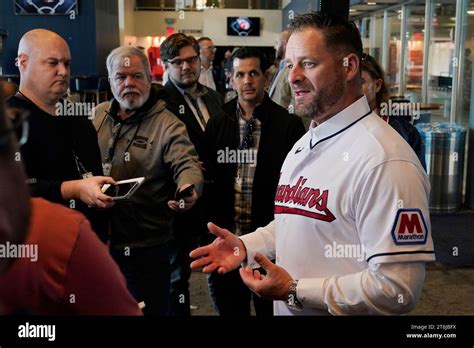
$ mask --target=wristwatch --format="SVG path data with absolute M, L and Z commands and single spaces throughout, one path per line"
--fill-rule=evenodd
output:
M 287 306 L 291 309 L 300 311 L 304 309 L 302 305 L 299 301 L 297 297 L 297 288 L 298 280 L 294 280 L 291 285 L 289 291 L 287 299 Z

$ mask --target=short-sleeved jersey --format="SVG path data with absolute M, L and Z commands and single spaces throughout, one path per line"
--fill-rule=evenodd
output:
M 428 204 L 430 187 L 428 178 L 415 153 L 399 134 L 371 111 L 364 95 L 350 106 L 317 127 L 312 128 L 296 143 L 284 162 L 275 201 L 275 241 L 276 263 L 286 269 L 294 279 L 339 276 L 359 272 L 368 268 L 369 263 L 384 263 L 434 260 L 433 242 L 431 236 Z M 283 302 L 277 301 L 275 310 L 280 314 L 291 314 Z

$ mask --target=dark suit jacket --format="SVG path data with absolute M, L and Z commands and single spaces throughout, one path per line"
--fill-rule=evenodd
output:
M 204 133 L 191 109 L 188 105 L 184 97 L 172 82 L 170 80 L 164 85 L 167 95 L 166 102 L 167 104 L 167 108 L 175 114 L 179 119 L 185 123 L 191 141 L 194 145 L 201 161 L 205 157 Z M 223 101 L 221 96 L 217 92 L 206 87 L 207 86 L 199 85 L 203 88 L 207 90 L 207 92 L 203 97 L 204 103 L 206 104 L 210 117 L 210 118 L 223 112 L 222 107 Z
M 274 219 L 274 201 L 280 174 L 281 167 L 288 153 L 298 139 L 304 135 L 305 131 L 301 118 L 291 114 L 286 109 L 273 102 L 266 93 L 264 100 L 254 111 L 254 116 L 261 121 L 261 132 L 252 192 L 251 227 L 253 229 L 264 226 Z M 210 189 L 210 202 L 215 203 L 209 206 L 210 221 L 216 223 L 221 227 L 232 229 L 235 215 L 235 192 L 234 188 L 237 164 L 233 163 L 218 163 L 218 152 L 223 151 L 227 148 L 233 150 L 237 149 L 240 143 L 240 132 L 239 123 L 236 112 L 237 104 L 237 97 L 223 106 L 225 113 L 216 116 L 208 122 L 205 134 L 208 153 L 206 157 L 209 176 L 213 182 Z
M 201 161 L 205 163 L 205 157 L 207 154 L 207 148 L 204 142 L 204 132 L 184 97 L 172 82 L 168 80 L 164 87 L 167 95 L 166 100 L 168 110 L 172 111 L 186 126 L 191 141 L 194 145 Z M 198 247 L 193 240 L 195 235 L 207 235 L 207 219 L 206 215 L 208 204 L 207 198 L 208 194 L 208 186 L 205 182 L 202 195 L 195 205 L 188 211 L 180 214 L 178 218 L 174 220 L 174 235 L 178 243 L 184 243 L 193 248 Z M 208 92 L 202 97 L 209 113 L 210 119 L 218 115 L 223 113 L 222 106 L 223 102 L 222 97 L 216 92 L 200 84 L 198 84 Z M 204 171 L 205 180 L 208 180 L 208 170 Z M 185 250 L 186 255 L 190 250 Z

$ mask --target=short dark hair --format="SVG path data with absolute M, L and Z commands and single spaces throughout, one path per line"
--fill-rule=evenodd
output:
M 238 49 L 233 53 L 231 58 L 232 62 L 233 62 L 235 58 L 240 59 L 254 58 L 258 58 L 260 63 L 260 68 L 262 72 L 264 74 L 269 67 L 267 60 L 263 52 L 259 48 L 253 47 L 242 47 Z M 232 71 L 233 69 L 233 63 L 232 65 Z
M 195 38 L 191 36 L 188 36 L 182 33 L 175 33 L 168 37 L 160 46 L 160 54 L 162 61 L 166 62 L 166 61 L 174 58 L 179 55 L 179 50 L 183 48 L 183 47 L 192 46 L 196 52 L 199 57 L 200 50 L 199 45 Z
M 202 41 L 212 41 L 212 39 L 208 37 L 201 37 L 197 40 L 198 44 L 201 44 Z
M 336 54 L 345 55 L 351 53 L 355 53 L 360 59 L 363 53 L 363 48 L 360 33 L 355 24 L 340 16 L 333 15 L 322 12 L 310 12 L 295 17 L 289 24 L 289 29 L 290 35 L 296 32 L 309 28 L 317 29 L 322 31 L 325 41 L 326 47 L 336 52 Z

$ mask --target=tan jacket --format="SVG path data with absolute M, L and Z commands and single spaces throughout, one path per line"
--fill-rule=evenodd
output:
M 165 244 L 172 236 L 172 222 L 174 214 L 167 204 L 168 200 L 173 199 L 177 188 L 185 184 L 194 184 L 199 195 L 202 191 L 203 177 L 195 149 L 190 140 L 184 123 L 168 110 L 161 91 L 157 91 L 160 87 L 154 85 L 148 101 L 132 116 L 124 121 L 117 117 L 118 104 L 115 100 L 100 104 L 95 110 L 93 122 L 98 134 L 98 139 L 103 163 L 107 162 L 110 147 L 114 142 L 114 134 L 120 129 L 111 161 L 112 167 L 110 174 L 115 180 L 121 180 L 144 176 L 146 179 L 142 186 L 127 201 L 118 201 L 111 211 L 111 242 L 114 247 L 128 246 L 141 247 Z
M 276 86 L 271 86 L 269 95 L 272 100 L 281 106 L 287 109 L 291 103 L 294 107 L 294 99 L 290 85 L 288 81 L 288 75 L 289 71 L 287 67 L 283 67 L 285 68 L 280 72 L 276 72 L 276 76 L 273 82 Z

